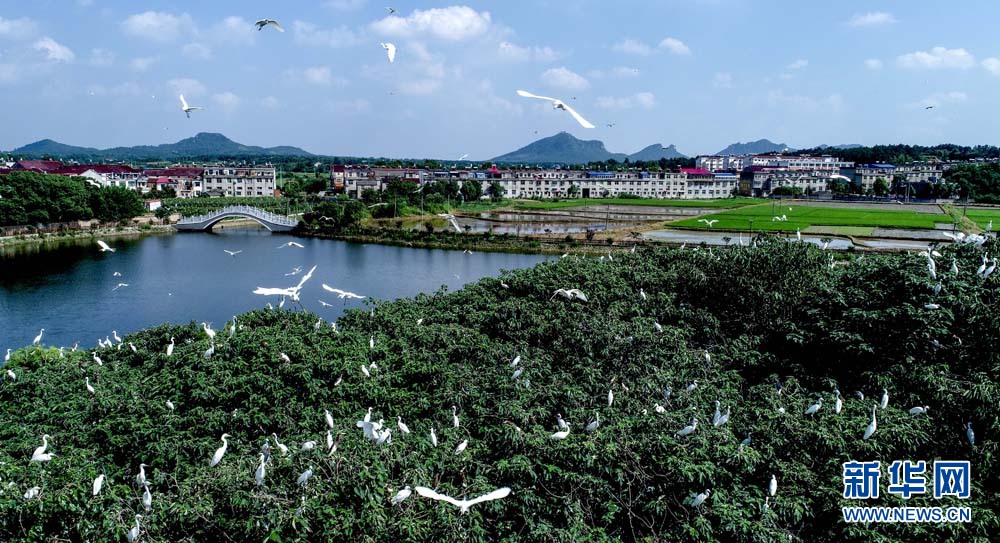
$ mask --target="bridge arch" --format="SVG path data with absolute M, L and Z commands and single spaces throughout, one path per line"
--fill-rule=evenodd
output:
M 272 232 L 293 230 L 298 224 L 297 220 L 250 206 L 229 206 L 224 208 L 201 215 L 181 218 L 174 226 L 177 230 L 200 231 L 210 230 L 215 224 L 225 219 L 235 217 L 248 218 L 257 222 Z

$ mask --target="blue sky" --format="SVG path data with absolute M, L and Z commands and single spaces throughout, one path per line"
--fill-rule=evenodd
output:
M 10 149 L 43 138 L 92 147 L 167 143 L 201 132 L 221 132 L 239 142 L 254 145 L 295 145 L 319 154 L 488 159 L 564 129 L 581 138 L 603 140 L 612 152 L 634 152 L 651 143 L 675 144 L 686 155 L 716 152 L 729 143 L 765 138 L 797 147 L 839 143 L 996 144 L 1000 50 L 992 21 L 1000 20 L 1000 3 L 970 0 L 957 9 L 932 0 L 810 2 L 766 0 L 477 0 L 433 2 L 418 0 L 238 1 L 0 0 L 0 149 Z M 599 127 L 588 131 L 543 102 L 516 97 L 516 88 L 563 99 Z M 253 30 L 252 21 L 265 17 L 279 20 L 287 32 Z M 179 92 L 193 105 L 206 107 L 187 119 L 179 109 Z M 379 42 L 395 42 L 399 54 L 391 66 Z

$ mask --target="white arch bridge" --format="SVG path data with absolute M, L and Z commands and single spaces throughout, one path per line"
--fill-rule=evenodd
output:
M 250 206 L 229 206 L 224 208 L 201 215 L 181 218 L 174 226 L 177 230 L 209 230 L 217 223 L 228 218 L 236 217 L 252 219 L 271 231 L 291 231 L 298 225 L 298 220 Z

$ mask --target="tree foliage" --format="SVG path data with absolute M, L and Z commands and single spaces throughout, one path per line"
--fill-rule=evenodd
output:
M 311 313 L 263 310 L 238 317 L 233 338 L 220 328 L 212 357 L 203 356 L 210 343 L 199 325 L 162 326 L 124 337 L 137 348 L 98 348 L 99 366 L 89 353 L 31 347 L 15 353 L 9 366 L 18 378 L 0 382 L 0 541 L 120 540 L 142 507 L 134 475 L 145 462 L 154 504 L 142 520 L 145 541 L 603 541 L 984 542 L 993 540 L 998 527 L 997 463 L 999 319 L 996 312 L 998 275 L 985 280 L 975 274 L 983 252 L 972 246 L 941 248 L 938 295 L 922 257 L 867 254 L 832 267 L 829 254 L 810 244 L 763 240 L 760 246 L 705 250 L 653 249 L 615 255 L 614 260 L 568 258 L 472 284 L 455 293 L 437 292 L 348 312 L 333 330 Z M 842 470 L 845 460 L 971 460 L 974 485 L 970 501 L 934 500 L 929 494 L 904 501 L 888 495 L 865 505 L 970 506 L 972 525 L 844 524 Z M 414 496 L 396 508 L 388 501 L 403 485 L 425 485 L 454 496 L 475 496 L 504 485 L 514 490 L 505 500 L 476 505 L 466 516 L 447 505 Z M 354 424 L 368 411 L 392 428 L 398 415 L 413 431 L 381 447 L 368 441 Z M 253 484 L 258 452 L 273 431 L 292 451 L 285 457 L 274 448 L 263 488 Z M 867 442 L 861 438 L 883 387 L 890 392 L 889 408 L 878 410 L 878 431 Z M 27 462 L 44 432 L 52 436 L 50 463 Z M 334 416 L 333 435 L 342 434 L 336 453 L 325 452 L 325 408 Z M 223 431 L 232 435 L 227 455 L 215 469 L 207 465 Z M 590 301 L 550 299 L 557 288 L 582 288 Z M 557 413 L 572 424 L 567 440 L 551 440 Z M 711 426 L 715 400 L 733 412 L 727 425 Z M 90 483 L 102 471 L 109 477 L 100 496 L 91 496 Z M 691 496 L 708 488 L 713 493 L 700 509 L 690 506 Z M 818 395 L 827 401 L 814 418 L 802 414 Z M 695 416 L 701 423 L 686 439 L 674 435 Z M 961 426 L 971 420 L 978 442 L 970 447 Z M 311 466 L 316 474 L 304 489 L 295 478 Z M 833 413 L 833 392 L 843 392 L 844 412 Z M 907 414 L 913 405 L 931 405 L 928 417 Z M 779 480 L 777 496 L 766 499 L 771 473 Z M 40 499 L 25 502 L 23 492 L 40 485 Z M 601 426 L 590 434 L 582 427 L 599 415 Z M 309 439 L 321 442 L 314 452 L 298 451 Z M 442 443 L 435 449 L 427 439 L 432 427 Z M 173 335 L 177 346 L 170 358 L 163 351 Z M 462 439 L 470 444 L 461 456 L 452 452 Z M 514 356 L 524 374 L 512 379 Z M 96 395 L 85 392 L 84 377 L 95 386 Z M 451 427 L 453 404 L 462 424 Z M 960 272 L 947 272 L 953 258 Z
M 89 185 L 84 178 L 26 172 L 13 172 L 0 176 L 0 226 L 77 221 L 97 218 L 103 221 L 117 222 L 130 219 L 143 213 L 142 201 L 135 192 L 119 187 L 100 188 Z

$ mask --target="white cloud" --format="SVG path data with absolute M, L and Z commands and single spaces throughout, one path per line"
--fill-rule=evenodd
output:
M 32 20 L 27 18 L 7 19 L 0 17 L 0 38 L 17 39 L 26 39 L 36 34 L 38 25 Z
M 297 20 L 293 22 L 292 27 L 294 35 L 294 41 L 298 44 L 318 47 L 322 46 L 334 48 L 342 48 L 356 45 L 361 41 L 359 36 L 352 30 L 346 26 L 342 26 L 330 29 L 322 29 L 313 24 Z
M 732 88 L 733 84 L 733 77 L 731 73 L 725 72 L 719 72 L 714 74 L 712 83 L 713 87 L 718 88 Z
M 321 66 L 308 68 L 302 71 L 302 77 L 306 82 L 317 85 L 330 86 L 347 86 L 348 80 L 343 78 L 335 77 L 329 67 Z
M 221 43 L 239 45 L 250 45 L 254 43 L 259 32 L 255 28 L 253 23 L 239 16 L 229 16 L 213 26 L 211 33 L 212 37 L 216 42 Z
M 968 96 L 965 92 L 957 91 L 951 91 L 944 93 L 935 93 L 913 104 L 909 104 L 911 108 L 918 108 L 939 107 L 945 104 L 953 104 L 967 101 Z
M 768 104 L 774 107 L 779 107 L 811 111 L 819 109 L 823 109 L 836 112 L 842 110 L 844 106 L 844 102 L 843 97 L 839 94 L 835 93 L 823 98 L 816 98 L 808 96 L 791 94 L 786 94 L 780 90 L 771 90 L 766 97 Z
M 856 27 L 862 27 L 881 26 L 891 24 L 896 22 L 895 18 L 892 14 L 885 12 L 868 12 L 870 13 L 856 14 L 848 21 L 848 25 Z
M 327 0 L 323 5 L 328 8 L 335 10 L 346 11 L 351 11 L 360 9 L 365 5 L 367 0 Z
M 617 52 L 642 56 L 647 56 L 652 54 L 653 50 L 650 46 L 638 40 L 629 38 L 615 44 L 611 48 L 612 50 Z
M 226 92 L 214 94 L 212 97 L 213 101 L 219 106 L 219 108 L 227 112 L 231 112 L 238 108 L 242 100 L 239 96 L 227 90 Z
M 548 46 L 542 47 L 521 46 L 507 41 L 503 41 L 498 45 L 499 58 L 516 61 L 530 61 L 549 62 L 557 60 L 563 56 Z
M 33 43 L 33 48 L 37 51 L 41 51 L 45 52 L 47 59 L 62 62 L 72 62 L 75 58 L 75 54 L 67 47 L 57 42 L 49 37 L 44 37 Z
M 541 79 L 543 83 L 551 87 L 573 90 L 581 90 L 589 87 L 589 82 L 582 76 L 564 67 L 550 69 L 541 74 Z
M 371 105 L 368 100 L 361 98 L 355 98 L 357 99 L 344 100 L 331 103 L 329 108 L 338 113 L 348 114 L 357 113 L 366 113 L 371 110 Z
M 108 67 L 114 64 L 115 54 L 112 52 L 105 49 L 96 48 L 91 50 L 88 60 L 88 62 L 91 66 L 98 67 Z
M 928 51 L 918 51 L 901 55 L 897 59 L 897 63 L 902 67 L 912 69 L 968 69 L 975 66 L 975 57 L 963 48 L 953 49 L 937 46 Z
M 787 65 L 787 69 L 795 70 L 800 69 L 807 67 L 809 63 L 808 60 L 803 59 L 799 59 Z
M 438 79 L 415 79 L 413 80 L 408 80 L 400 84 L 398 88 L 400 93 L 411 95 L 428 95 L 434 93 L 441 85 L 441 81 Z
M 655 107 L 656 103 L 655 95 L 651 92 L 640 92 L 633 95 L 624 97 L 618 97 L 604 96 L 597 98 L 596 103 L 597 106 L 604 109 L 617 110 L 631 109 L 637 107 L 648 109 Z
M 137 37 L 163 43 L 174 41 L 183 34 L 194 32 L 194 23 L 191 17 L 186 13 L 175 15 L 169 13 L 152 11 L 147 11 L 142 13 L 129 16 L 121 23 L 124 33 Z
M 463 41 L 484 35 L 491 27 L 491 16 L 489 12 L 478 12 L 469 6 L 451 6 L 444 8 L 436 8 L 425 10 L 414 10 L 412 14 L 406 17 L 391 15 L 371 24 L 371 28 L 377 32 L 387 36 L 420 38 L 427 35 L 448 41 Z
M 269 109 L 276 109 L 280 106 L 280 102 L 276 97 L 272 96 L 267 96 L 260 101 L 260 106 Z
M 198 42 L 194 42 L 184 46 L 182 51 L 185 56 L 196 59 L 207 60 L 212 57 L 212 49 L 208 46 Z
M 155 57 L 138 57 L 140 58 L 135 58 L 130 61 L 130 66 L 134 71 L 144 72 L 150 69 L 159 59 Z
M 207 90 L 205 86 L 202 83 L 195 79 L 187 78 L 176 78 L 168 81 L 167 85 L 174 94 L 184 94 L 190 97 L 203 95 Z
M 990 57 L 985 59 L 981 62 L 981 66 L 992 74 L 995 75 L 1000 75 L 1000 58 Z
M 880 59 L 871 58 L 864 61 L 864 65 L 867 69 L 872 70 L 879 70 L 883 68 L 883 63 Z
M 673 54 L 680 55 L 690 55 L 691 51 L 688 46 L 681 41 L 675 38 L 667 37 L 660 42 L 659 47 L 661 49 L 666 50 Z

